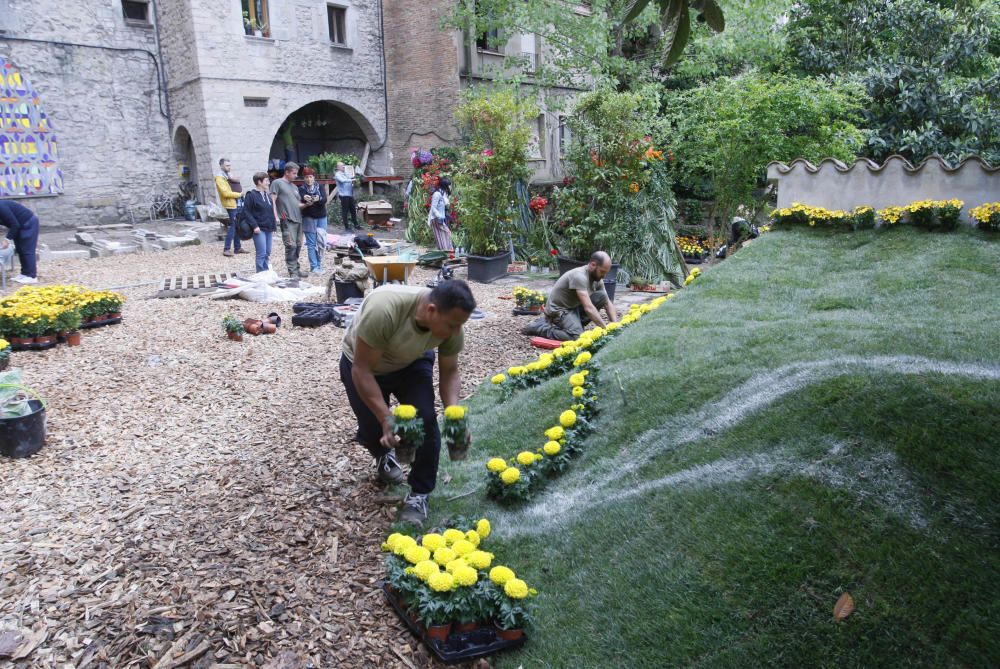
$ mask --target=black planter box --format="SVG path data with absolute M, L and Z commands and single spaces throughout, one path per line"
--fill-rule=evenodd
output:
M 503 650 L 522 647 L 527 640 L 526 634 L 513 641 L 501 640 L 492 628 L 480 628 L 464 633 L 451 633 L 444 643 L 428 639 L 421 627 L 410 618 L 389 589 L 383 582 L 382 589 L 387 600 L 399 618 L 414 635 L 443 663 L 451 665 L 490 655 Z
M 503 254 L 491 257 L 476 256 L 472 255 L 467 256 L 468 280 L 483 283 L 490 283 L 501 277 L 506 276 L 506 269 L 510 259 L 510 253 L 503 253 Z

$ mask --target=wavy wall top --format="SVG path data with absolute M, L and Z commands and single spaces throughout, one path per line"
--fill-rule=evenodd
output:
M 814 164 L 801 157 L 786 164 L 774 161 L 768 165 L 768 181 L 777 186 L 778 207 L 787 207 L 796 202 L 833 209 L 849 209 L 864 205 L 880 208 L 926 199 L 942 200 L 956 198 L 964 201 L 963 218 L 968 222 L 966 211 L 985 202 L 1000 201 L 1000 166 L 992 166 L 977 156 L 967 158 L 956 164 L 952 164 L 938 156 L 931 156 L 915 166 L 901 156 L 893 155 L 880 164 L 866 158 L 859 158 L 849 166 L 837 159 L 829 158 Z

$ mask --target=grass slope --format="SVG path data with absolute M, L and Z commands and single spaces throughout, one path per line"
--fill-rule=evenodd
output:
M 522 652 L 497 658 L 501 667 L 828 666 L 1000 666 L 1000 454 L 1000 335 L 1000 242 L 970 231 L 940 236 L 901 229 L 847 234 L 812 230 L 771 232 L 702 278 L 603 350 L 600 427 L 573 468 L 524 509 L 505 510 L 484 499 L 482 471 L 486 457 L 541 446 L 542 432 L 568 403 L 566 378 L 555 379 L 500 404 L 495 390 L 484 386 L 471 402 L 477 458 L 443 467 L 453 480 L 438 489 L 432 511 L 438 521 L 450 514 L 492 517 L 497 531 L 493 548 L 538 590 L 538 629 Z M 856 599 L 857 611 L 841 624 L 832 621 L 832 605 L 844 590 Z M 445 496 L 478 488 L 474 494 L 446 503 Z

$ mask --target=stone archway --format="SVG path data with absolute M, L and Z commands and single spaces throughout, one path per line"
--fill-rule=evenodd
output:
M 197 198 L 201 202 L 205 202 L 203 187 L 200 180 L 196 153 L 192 136 L 185 126 L 179 125 L 174 132 L 173 147 L 173 156 L 177 166 L 177 177 L 179 182 L 194 182 Z
M 330 100 L 319 100 L 307 104 L 290 114 L 282 123 L 275 134 L 269 150 L 269 168 L 276 166 L 277 162 L 292 160 L 304 165 L 311 156 L 328 152 L 355 155 L 361 159 L 367 145 L 377 138 L 374 128 L 362 115 L 355 110 Z

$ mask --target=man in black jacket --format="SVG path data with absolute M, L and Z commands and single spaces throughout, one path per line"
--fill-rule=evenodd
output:
M 0 199 L 0 225 L 5 226 L 8 230 L 5 240 L 0 241 L 0 248 L 7 248 L 10 242 L 14 242 L 21 267 L 21 273 L 12 280 L 24 284 L 38 284 L 36 252 L 39 230 L 39 222 L 37 217 L 31 210 L 12 200 Z

